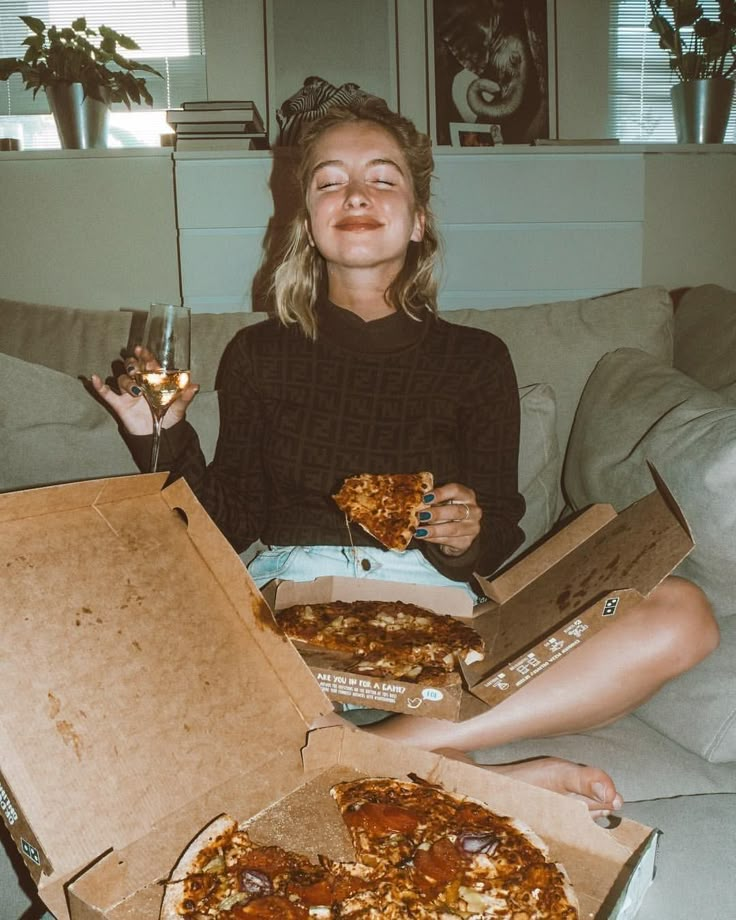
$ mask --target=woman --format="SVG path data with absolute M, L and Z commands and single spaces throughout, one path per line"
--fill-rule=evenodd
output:
M 430 140 L 376 99 L 349 109 L 333 109 L 303 135 L 300 177 L 304 208 L 292 223 L 290 243 L 272 284 L 278 317 L 242 330 L 228 347 L 220 373 L 221 425 L 215 460 L 206 468 L 194 431 L 183 418 L 197 388 L 192 384 L 167 412 L 161 459 L 175 476 L 183 475 L 238 552 L 258 538 L 269 547 L 248 566 L 259 586 L 275 576 L 304 581 L 326 573 L 440 584 L 462 584 L 473 595 L 472 572 L 492 573 L 519 545 L 524 504 L 517 487 L 519 408 L 516 381 L 506 347 L 494 335 L 438 320 L 433 266 L 439 243 L 429 202 L 432 165 Z M 467 722 L 453 723 L 410 716 L 392 716 L 366 730 L 463 758 L 466 752 L 523 738 L 580 731 L 612 721 L 639 705 L 664 683 L 704 657 L 717 643 L 717 629 L 703 593 L 682 579 L 669 579 L 635 612 L 592 639 L 500 705 Z M 403 555 L 380 550 L 358 529 L 347 535 L 345 520 L 329 497 L 346 476 L 360 472 L 412 472 L 429 469 L 439 484 L 430 497 L 412 548 Z M 612 779 L 599 769 L 547 758 L 494 768 L 528 781 L 583 798 L 594 814 L 606 813 L 622 804 Z M 151 415 L 131 376 L 123 375 L 116 393 L 95 376 L 95 389 L 119 415 L 135 456 L 144 467 L 149 455 Z M 127 372 L 151 358 L 137 350 Z M 459 518 L 456 502 L 468 506 Z

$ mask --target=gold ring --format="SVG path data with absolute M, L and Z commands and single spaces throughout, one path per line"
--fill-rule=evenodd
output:
M 458 519 L 452 519 L 456 522 L 463 522 L 467 521 L 470 517 L 470 509 L 467 503 L 460 501 L 452 500 L 452 499 L 448 501 L 449 504 L 458 505 L 462 505 L 465 510 L 465 517 Z

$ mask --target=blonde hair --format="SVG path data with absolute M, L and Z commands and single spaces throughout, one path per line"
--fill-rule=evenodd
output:
M 314 147 L 325 131 L 333 127 L 359 122 L 371 122 L 385 129 L 396 141 L 408 165 L 416 210 L 424 216 L 424 233 L 420 242 L 409 241 L 404 265 L 385 292 L 387 303 L 418 320 L 424 310 L 437 312 L 437 282 L 434 274 L 441 246 L 435 218 L 430 206 L 431 182 L 434 165 L 430 138 L 418 131 L 410 120 L 390 110 L 383 100 L 370 97 L 350 105 L 333 107 L 322 117 L 308 126 L 301 137 L 302 154 L 297 175 L 301 193 L 301 204 L 286 232 L 286 242 L 280 264 L 272 275 L 271 290 L 277 315 L 283 324 L 298 323 L 309 338 L 316 338 L 317 326 L 314 306 L 326 285 L 326 266 L 322 256 L 310 243 L 306 228 L 308 215 L 306 204 Z

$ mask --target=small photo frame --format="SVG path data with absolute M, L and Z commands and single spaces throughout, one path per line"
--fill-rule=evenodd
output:
M 454 147 L 490 147 L 504 144 L 500 126 L 495 124 L 450 122 L 450 143 Z

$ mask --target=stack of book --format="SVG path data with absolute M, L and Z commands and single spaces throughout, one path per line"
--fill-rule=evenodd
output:
M 228 100 L 224 101 L 196 101 L 183 103 L 182 108 L 167 110 L 166 120 L 175 130 L 175 146 L 177 150 L 201 150 L 226 149 L 243 150 L 268 148 L 268 140 L 263 121 L 253 101 Z

